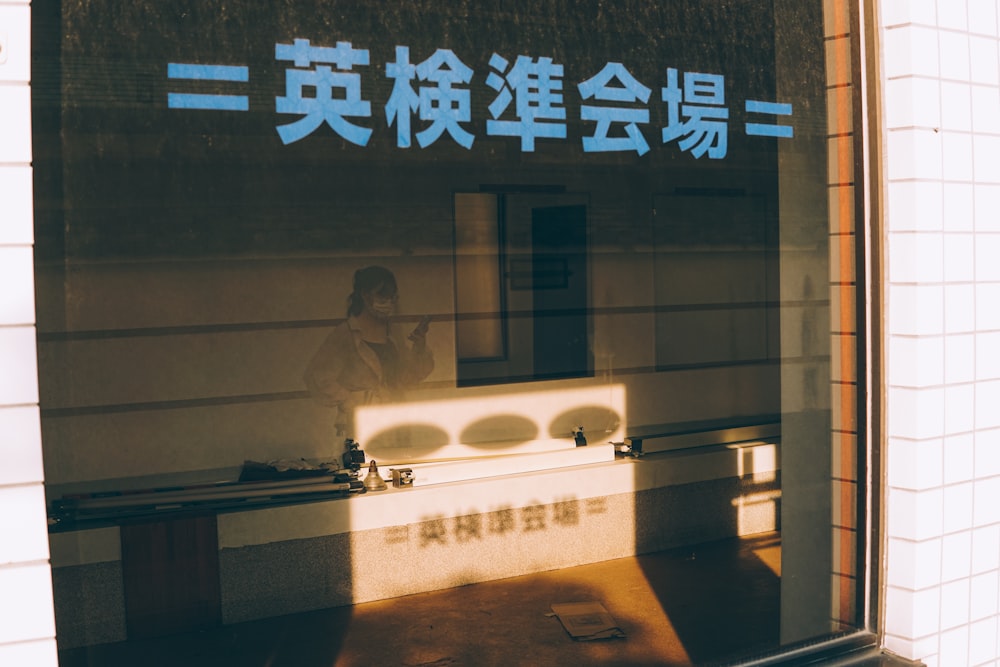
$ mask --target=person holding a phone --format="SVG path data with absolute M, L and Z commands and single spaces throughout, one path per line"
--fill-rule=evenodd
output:
M 434 358 L 425 341 L 431 318 L 425 316 L 404 338 L 393 321 L 398 298 L 396 278 L 391 271 L 381 266 L 369 266 L 355 272 L 348 302 L 346 320 L 334 328 L 312 358 L 304 374 L 305 385 L 317 403 L 339 410 L 335 422 L 340 436 L 353 438 L 353 412 L 357 406 L 398 400 L 406 388 L 414 386 L 426 378 L 434 369 Z

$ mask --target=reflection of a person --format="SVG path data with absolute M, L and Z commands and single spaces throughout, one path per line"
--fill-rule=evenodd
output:
M 407 336 L 409 343 L 401 337 L 391 319 L 398 297 L 396 279 L 390 270 L 379 266 L 371 266 L 355 271 L 352 292 L 349 297 L 346 321 L 335 327 L 317 351 L 308 366 L 304 378 L 308 390 L 318 403 L 339 409 L 336 421 L 339 435 L 354 437 L 352 422 L 355 407 L 400 398 L 403 389 L 418 383 L 430 374 L 434 366 L 433 356 L 425 344 L 429 318 L 424 318 Z

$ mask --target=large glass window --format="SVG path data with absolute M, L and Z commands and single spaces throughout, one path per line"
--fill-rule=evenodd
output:
M 109 493 L 244 482 L 249 464 L 287 480 L 287 471 L 342 468 L 348 439 L 387 470 L 413 470 L 412 497 L 436 485 L 546 471 L 554 501 L 514 484 L 470 496 L 456 489 L 453 509 L 431 509 L 404 523 L 419 560 L 451 548 L 458 563 L 462 538 L 524 544 L 523 571 L 561 566 L 529 539 L 531 530 L 557 524 L 556 501 L 579 503 L 570 528 L 595 543 L 592 560 L 620 555 L 580 516 L 632 526 L 624 550 L 640 554 L 729 540 L 760 547 L 753 551 L 777 602 L 769 611 L 773 632 L 739 645 L 721 644 L 712 659 L 735 658 L 865 628 L 864 375 L 857 277 L 864 271 L 863 235 L 857 234 L 856 21 L 841 1 L 177 2 L 156 5 L 110 0 L 35 8 L 36 295 L 44 452 L 55 533 L 116 525 L 124 518 L 160 521 L 175 504 L 154 507 L 84 503 Z M 199 509 L 218 513 L 225 622 L 297 610 L 294 590 L 252 593 L 234 583 L 274 539 L 253 512 L 295 503 L 329 520 L 330 536 L 393 527 L 357 519 L 360 503 L 370 499 L 351 493 L 267 495 L 265 503 L 239 506 L 199 499 Z M 357 556 L 345 545 L 329 561 L 308 566 L 337 572 L 328 592 L 300 608 L 374 599 Z M 537 506 L 552 513 L 548 524 L 523 513 L 510 530 L 489 531 L 497 512 Z M 614 472 L 582 489 L 571 486 L 582 465 Z M 484 516 L 481 531 L 454 533 L 447 522 L 458 516 Z M 713 600 L 670 614 L 710 619 Z M 321 539 L 316 528 L 282 535 L 294 540 Z M 438 583 L 466 582 L 457 564 Z

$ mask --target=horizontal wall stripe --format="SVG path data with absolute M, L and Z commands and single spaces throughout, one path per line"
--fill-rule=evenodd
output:
M 121 329 L 38 332 L 38 342 L 55 342 L 93 340 L 123 338 L 156 337 L 243 332 L 249 332 L 311 328 L 332 328 L 343 322 L 342 319 L 237 323 L 175 326 Z
M 226 405 L 308 399 L 310 394 L 304 390 L 293 392 L 280 392 L 268 394 L 257 394 L 198 398 L 110 405 L 102 405 L 41 409 L 41 418 L 58 418 L 141 411 L 155 411 L 197 408 Z
M 271 331 L 294 329 L 333 328 L 343 322 L 344 318 L 336 319 L 258 322 L 132 328 L 65 331 L 37 331 L 38 341 L 43 343 L 56 342 L 129 338 Z M 652 314 L 723 311 L 765 308 L 778 308 L 787 309 L 829 306 L 831 300 L 824 298 L 812 300 L 784 301 L 758 301 L 731 303 L 687 304 L 683 305 L 650 307 L 646 306 L 599 307 L 545 311 L 505 311 L 506 318 L 531 317 L 538 315 L 572 315 L 587 314 L 603 316 L 610 315 Z M 431 322 L 446 323 L 460 321 L 495 318 L 498 313 L 465 313 L 452 316 L 437 315 L 431 317 Z M 417 323 L 422 317 L 416 315 L 396 318 L 397 323 Z M 843 286 L 854 286 L 848 282 Z
M 303 390 L 267 393 L 206 397 L 185 399 L 51 408 L 42 407 L 40 411 L 42 419 L 52 419 L 149 411 L 159 411 L 202 408 L 206 407 L 287 401 L 311 400 L 310 394 Z M 667 365 L 654 367 L 642 366 L 614 369 L 617 376 L 640 375 L 655 372 L 678 372 L 752 366 L 814 364 L 829 363 L 829 355 L 816 356 L 786 357 L 779 359 L 754 359 L 733 361 Z M 451 382 L 439 381 L 421 383 L 421 389 L 447 389 L 455 386 Z M 505 377 L 504 383 L 516 382 L 521 378 Z

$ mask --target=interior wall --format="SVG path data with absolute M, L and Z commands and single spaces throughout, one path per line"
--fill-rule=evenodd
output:
M 58 269 L 38 268 L 39 295 L 62 289 L 73 296 L 72 326 L 53 330 L 48 316 L 40 314 L 39 349 L 47 477 L 52 484 L 239 466 L 245 459 L 336 458 L 343 447 L 334 434 L 333 416 L 306 394 L 301 373 L 341 313 L 339 303 L 343 290 L 330 287 L 350 284 L 350 272 L 364 262 L 345 259 L 209 262 L 206 267 L 150 262 L 76 267 L 68 278 Z M 628 427 L 775 413 L 772 368 L 766 365 L 692 367 L 656 374 L 653 315 L 625 311 L 630 299 L 646 306 L 653 301 L 651 280 L 643 291 L 627 274 L 651 276 L 652 254 L 623 261 L 614 254 L 592 256 L 593 288 L 603 305 L 595 305 L 593 348 L 615 360 L 591 380 L 545 382 L 544 391 L 623 383 L 630 413 L 617 418 Z M 401 283 L 403 313 L 430 313 L 433 319 L 427 341 L 436 358 L 435 371 L 408 398 L 423 401 L 463 396 L 454 386 L 454 349 L 451 256 L 385 257 Z M 497 414 L 505 414 L 503 395 L 518 395 L 529 387 L 509 385 L 464 394 L 491 395 Z M 595 420 L 584 426 L 598 441 L 617 429 Z M 538 438 L 571 438 L 571 433 L 542 433 Z M 682 394 L 673 389 L 681 382 L 690 390 Z M 419 290 L 421 282 L 435 288 Z M 675 399 L 662 401 L 665 392 Z

